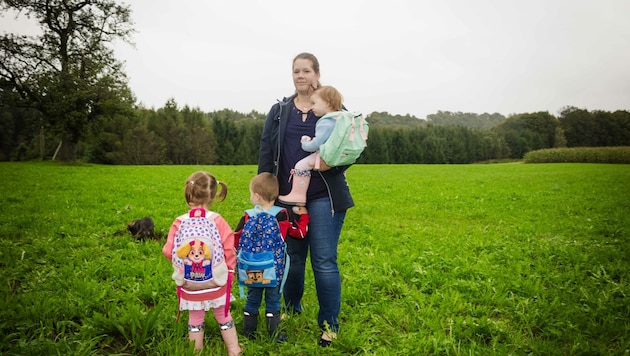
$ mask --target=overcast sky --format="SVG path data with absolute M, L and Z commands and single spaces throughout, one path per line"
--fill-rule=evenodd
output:
M 181 108 L 185 105 L 207 111 L 230 109 L 246 113 L 252 110 L 266 113 L 275 101 L 292 93 L 291 62 L 295 55 L 306 50 L 320 59 L 322 84 L 335 86 L 343 93 L 347 108 L 368 113 L 380 111 L 423 118 L 438 111 L 509 114 L 543 111 L 556 115 L 565 105 L 591 110 L 630 110 L 630 1 L 626 0 L 407 0 L 368 1 L 340 0 L 301 1 L 290 0 L 130 0 L 136 31 L 134 36 L 135 48 L 123 43 L 116 44 L 116 56 L 124 62 L 130 86 L 140 103 L 147 107 L 160 108 L 172 97 Z M 0 31 L 22 29 L 27 25 L 25 20 L 13 24 L 3 18 Z

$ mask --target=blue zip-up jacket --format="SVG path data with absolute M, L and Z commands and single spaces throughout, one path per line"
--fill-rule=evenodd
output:
M 295 97 L 295 94 L 273 105 L 267 116 L 260 142 L 258 166 L 258 173 L 269 172 L 277 176 L 279 168 L 279 163 L 282 158 L 282 154 L 281 149 L 283 145 L 284 134 L 290 113 L 289 110 L 290 104 Z M 329 197 L 331 199 L 334 211 L 344 211 L 355 205 L 351 195 L 344 173 L 349 166 L 342 166 L 340 167 L 333 167 L 326 171 L 318 171 L 324 181 L 327 188 Z

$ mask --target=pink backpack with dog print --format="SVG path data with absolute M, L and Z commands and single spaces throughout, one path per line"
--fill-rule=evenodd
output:
M 211 289 L 223 286 L 228 282 L 228 269 L 225 259 L 225 255 L 220 235 L 213 218 L 215 214 L 202 208 L 190 209 L 188 214 L 179 217 L 181 223 L 174 237 L 174 247 L 172 253 L 173 273 L 172 277 L 178 286 L 190 290 L 196 290 Z

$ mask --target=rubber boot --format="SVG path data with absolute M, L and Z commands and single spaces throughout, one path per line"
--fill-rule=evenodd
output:
M 236 330 L 234 323 L 231 319 L 228 323 L 220 325 L 221 335 L 226 346 L 227 352 L 229 356 L 237 356 L 242 354 L 242 350 L 238 342 L 238 338 Z
M 258 314 L 254 314 L 252 315 L 249 313 L 245 311 L 244 313 L 243 326 L 243 333 L 245 337 L 251 340 L 255 337 L 256 329 L 257 331 L 258 318 Z
M 280 310 L 276 312 L 267 312 L 266 314 L 267 330 L 270 337 L 274 338 L 276 342 L 284 342 L 288 340 L 287 334 L 280 332 L 279 327 L 281 319 Z
M 278 197 L 278 200 L 283 203 L 289 205 L 306 206 L 306 194 L 310 183 L 311 175 L 311 170 L 303 170 L 295 169 L 292 175 L 292 188 L 291 192 L 287 195 Z

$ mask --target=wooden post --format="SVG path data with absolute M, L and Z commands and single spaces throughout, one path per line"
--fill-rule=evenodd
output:
M 62 145 L 62 140 L 60 140 L 60 142 L 52 158 L 53 162 L 54 161 Z

